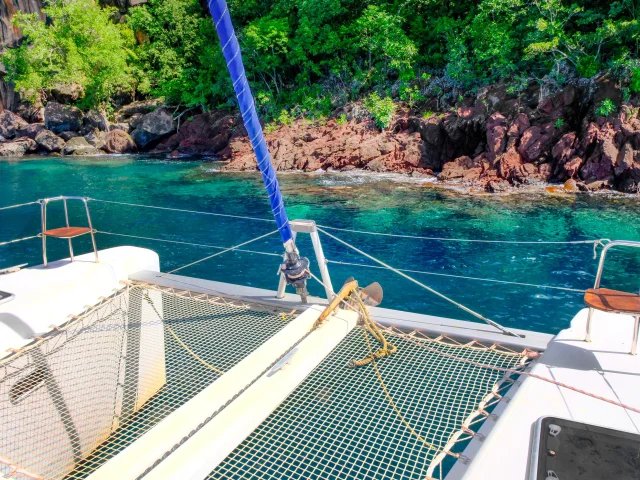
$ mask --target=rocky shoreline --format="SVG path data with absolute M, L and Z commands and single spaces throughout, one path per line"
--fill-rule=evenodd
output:
M 337 111 L 334 119 L 321 122 L 298 120 L 266 134 L 274 165 L 279 171 L 296 170 L 309 172 L 320 170 L 391 172 L 432 180 L 438 184 L 465 186 L 472 190 L 494 193 L 529 186 L 562 183 L 567 191 L 618 190 L 627 193 L 638 193 L 640 184 L 640 120 L 637 108 L 629 102 L 607 117 L 594 115 L 595 106 L 600 99 L 614 97 L 619 103 L 623 99 L 615 86 L 605 81 L 595 86 L 569 86 L 540 100 L 540 92 L 530 92 L 530 96 L 510 97 L 500 85 L 489 87 L 472 99 L 466 99 L 447 112 L 418 116 L 409 111 L 399 112 L 388 130 L 380 131 L 359 104 L 351 104 Z M 21 156 L 29 154 L 70 155 L 87 155 L 147 152 L 165 155 L 170 159 L 198 156 L 214 156 L 224 161 L 220 170 L 232 172 L 256 170 L 256 163 L 247 136 L 236 114 L 225 111 L 210 111 L 185 119 L 157 100 L 130 103 L 117 111 L 110 122 L 104 112 L 94 110 L 84 113 L 75 107 L 53 101 L 31 116 L 32 124 L 7 109 L 0 113 L 0 156 Z

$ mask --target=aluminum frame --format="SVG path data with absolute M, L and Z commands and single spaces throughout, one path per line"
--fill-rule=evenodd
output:
M 47 230 L 47 205 L 52 202 L 57 201 L 62 201 L 63 203 L 66 225 L 66 226 L 70 228 L 68 212 L 67 200 L 79 200 L 83 202 L 87 216 L 88 226 L 90 232 L 95 259 L 95 263 L 99 263 L 99 259 L 95 237 L 95 230 L 92 225 L 91 217 L 88 205 L 89 197 L 73 196 L 59 196 L 40 200 L 41 210 L 42 245 L 43 257 L 43 264 L 46 268 L 48 264 L 46 239 L 48 235 L 44 234 Z M 68 238 L 68 243 L 71 261 L 74 262 L 74 256 L 72 242 L 72 238 Z
M 610 241 L 605 245 L 601 253 L 596 277 L 593 289 L 598 289 L 600 286 L 606 255 L 609 249 L 618 246 L 623 246 L 640 248 L 640 242 L 622 240 Z M 637 355 L 637 348 L 640 324 L 640 315 L 633 315 L 634 319 L 634 328 L 631 351 L 631 355 Z M 587 319 L 585 341 L 587 342 L 591 342 L 591 334 L 593 307 L 589 307 Z

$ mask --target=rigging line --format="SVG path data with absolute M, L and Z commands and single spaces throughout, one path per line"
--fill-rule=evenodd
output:
M 156 315 L 160 320 L 162 324 L 169 332 L 177 342 L 189 354 L 195 359 L 202 364 L 207 368 L 221 375 L 225 373 L 225 372 L 217 368 L 209 363 L 203 359 L 187 346 L 169 326 L 163 316 L 159 313 L 149 295 L 148 292 L 144 293 L 144 298 L 154 311 Z
M 276 230 L 270 232 L 242 243 L 203 258 L 160 275 L 161 278 L 166 275 L 171 274 L 186 268 L 210 259 L 248 244 L 264 238 L 279 232 L 277 228 Z
M 552 289 L 580 293 L 584 293 L 585 289 L 577 289 L 566 287 L 555 286 L 535 284 L 521 282 L 517 282 L 468 276 L 440 273 L 399 268 L 398 270 L 407 273 L 414 273 L 428 275 L 462 279 L 486 282 L 505 284 L 524 286 L 548 289 Z M 355 263 L 332 260 L 327 259 L 327 263 L 377 269 L 386 269 L 385 267 L 374 265 L 361 264 Z
M 506 334 L 521 338 L 523 337 L 510 329 L 501 325 L 494 321 L 489 319 L 441 293 L 419 281 L 408 275 L 372 256 L 352 245 L 327 232 L 321 228 L 318 228 L 318 230 L 342 244 L 375 262 L 392 271 L 423 288 L 435 295 L 452 304 L 464 311 L 485 322 Z
M 405 340 L 418 346 L 432 353 L 445 356 L 459 362 L 466 363 L 479 368 L 487 369 L 515 375 L 521 375 L 531 377 L 586 396 L 638 413 L 640 413 L 640 409 L 630 406 L 620 402 L 585 391 L 564 383 L 539 375 L 526 371 L 484 364 L 467 359 L 461 358 L 456 356 L 427 346 L 398 329 L 393 326 L 392 331 Z M 388 329 L 383 330 L 388 331 Z
M 331 230 L 369 235 L 384 236 L 402 238 L 426 240 L 458 242 L 479 243 L 513 244 L 584 244 L 596 244 L 603 239 L 567 241 L 521 241 L 499 240 L 469 239 L 442 237 L 433 237 L 377 232 L 359 230 L 333 227 L 322 225 L 316 225 L 319 227 Z
M 398 270 L 407 273 L 413 273 L 436 276 L 485 282 L 523 286 L 546 289 L 550 289 L 580 293 L 584 293 L 585 289 L 577 289 L 565 287 L 517 282 L 468 276 L 441 273 L 399 268 Z M 115 236 L 168 243 L 216 249 L 222 250 L 228 248 L 214 245 L 180 241 L 126 234 L 97 230 L 96 233 Z M 386 268 L 382 266 L 353 263 L 327 259 L 328 263 L 350 266 L 385 270 Z M 282 257 L 282 254 L 252 250 L 236 248 L 235 251 L 239 252 L 276 257 Z M 29 239 L 41 236 L 37 235 L 33 237 L 25 237 Z M 19 239 L 12 242 L 22 241 L 26 239 Z M 0 243 L 0 246 L 4 245 Z
M 224 247 L 213 245 L 188 242 L 164 239 L 117 233 L 97 230 L 96 233 L 131 238 L 177 244 L 193 246 L 223 250 L 230 247 Z M 282 257 L 282 254 L 242 249 L 236 248 L 235 251 L 269 256 Z
M 207 212 L 183 209 L 168 207 L 164 207 L 149 205 L 130 203 L 107 200 L 88 198 L 88 200 L 97 202 L 106 203 L 129 206 L 162 210 L 205 215 L 215 216 L 240 219 L 275 223 L 275 220 L 256 217 L 245 216 Z
M 0 207 L 0 211 L 5 210 L 7 210 L 21 207 L 40 203 L 39 199 L 38 201 L 34 201 L 20 204 L 13 205 L 2 207 Z
M 3 242 L 0 242 L 0 246 L 2 246 L 10 244 L 28 240 L 36 238 L 40 238 L 43 234 L 37 234 L 37 235 L 11 240 Z
M 598 243 L 608 239 L 579 240 L 573 241 L 521 241 L 499 240 L 468 239 L 444 237 L 432 237 L 367 231 L 334 227 L 323 225 L 316 225 L 319 227 L 331 230 L 378 236 L 384 236 L 400 238 L 441 241 L 477 243 L 514 244 L 526 244 L 530 245 L 535 244 L 592 244 L 597 245 Z M 275 220 L 256 217 L 217 213 L 192 210 L 131 203 L 99 199 L 89 197 L 88 200 L 98 202 L 137 207 L 197 214 L 223 217 L 275 223 Z

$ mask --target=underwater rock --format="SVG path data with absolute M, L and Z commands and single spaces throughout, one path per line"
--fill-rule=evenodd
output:
M 54 133 L 59 134 L 65 131 L 77 131 L 82 128 L 84 115 L 77 107 L 62 104 L 55 102 L 48 102 L 45 108 L 44 118 L 45 120 L 45 127 Z

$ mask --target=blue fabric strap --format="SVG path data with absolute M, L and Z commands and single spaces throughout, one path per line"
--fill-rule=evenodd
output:
M 224 56 L 238 101 L 241 116 L 257 159 L 257 163 L 267 192 L 273 214 L 283 243 L 287 243 L 293 238 L 276 175 L 257 114 L 254 101 L 246 75 L 239 46 L 225 0 L 208 0 L 208 6 L 215 25 Z

